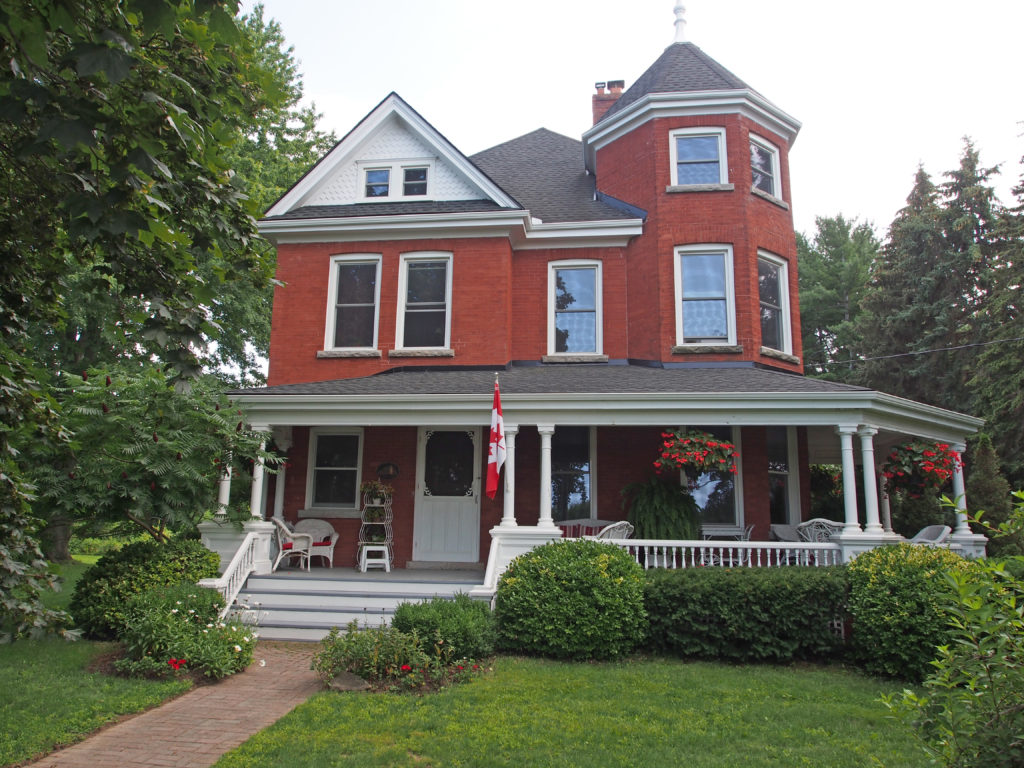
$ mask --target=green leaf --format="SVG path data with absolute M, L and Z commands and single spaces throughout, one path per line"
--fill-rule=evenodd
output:
M 69 120 L 54 118 L 43 123 L 39 131 L 39 138 L 43 140 L 54 139 L 65 149 L 72 150 L 80 143 L 86 146 L 92 146 L 95 142 L 95 138 L 88 125 L 79 120 Z
M 80 44 L 71 53 L 76 62 L 76 70 L 80 76 L 88 77 L 98 72 L 102 71 L 112 84 L 118 84 L 130 74 L 134 61 L 132 57 L 122 49 L 102 44 Z

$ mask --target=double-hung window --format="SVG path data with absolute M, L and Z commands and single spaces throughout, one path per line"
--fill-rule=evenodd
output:
M 676 319 L 677 345 L 736 345 L 736 339 L 733 282 L 733 258 L 732 247 L 728 245 L 695 245 L 677 247 L 675 257 Z
M 672 186 L 719 185 L 728 184 L 728 172 L 726 156 L 725 133 L 723 128 L 701 128 L 678 129 L 670 133 L 670 145 Z
M 307 506 L 311 508 L 329 508 L 356 509 L 358 505 L 358 490 L 360 479 L 362 436 L 359 430 L 334 430 L 330 431 L 312 430 L 310 436 L 309 459 L 309 472 L 307 488 Z
M 562 261 L 549 264 L 549 301 L 548 346 L 549 354 L 600 354 L 602 350 L 601 282 L 601 263 L 592 261 Z
M 592 427 L 558 426 L 552 437 L 551 480 L 552 516 L 555 521 L 594 517 L 593 494 L 593 484 Z
M 423 252 L 402 255 L 399 282 L 399 292 L 396 347 L 400 349 L 420 348 L 437 349 L 447 349 L 450 345 L 452 268 L 452 253 Z
M 761 346 L 787 354 L 792 352 L 790 325 L 788 271 L 786 261 L 761 251 L 758 256 L 758 287 L 760 308 Z
M 328 295 L 328 313 L 325 343 L 325 349 L 375 349 L 377 345 L 380 269 L 380 256 L 372 254 L 336 255 L 331 260 L 331 279 Z
M 768 461 L 770 523 L 775 524 L 788 524 L 799 519 L 798 501 L 799 497 L 796 469 L 797 465 L 795 431 L 795 427 L 777 426 L 769 426 L 766 430 L 766 449 Z
M 750 135 L 750 153 L 752 176 L 752 189 L 776 198 L 781 198 L 781 187 L 779 177 L 779 153 L 776 147 L 764 140 Z

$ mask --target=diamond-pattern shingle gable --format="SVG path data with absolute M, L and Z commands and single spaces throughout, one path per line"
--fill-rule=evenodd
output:
M 603 117 L 602 122 L 647 95 L 659 93 L 677 93 L 703 91 L 744 90 L 751 89 L 748 85 L 693 44 L 687 42 L 672 44 L 608 110 Z
M 594 221 L 636 218 L 635 214 L 615 208 L 595 198 L 595 179 L 584 170 L 582 142 L 543 128 L 483 151 L 470 157 L 471 161 L 504 190 L 530 211 L 531 215 L 545 222 Z

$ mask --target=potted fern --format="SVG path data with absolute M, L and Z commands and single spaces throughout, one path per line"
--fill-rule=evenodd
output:
M 630 523 L 635 527 L 635 537 L 646 539 L 692 540 L 699 538 L 700 527 L 697 504 L 688 490 L 677 481 L 668 480 L 655 474 L 646 481 L 630 483 L 621 490 L 622 502 Z

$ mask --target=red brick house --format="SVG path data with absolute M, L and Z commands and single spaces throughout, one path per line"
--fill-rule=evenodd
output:
M 771 523 L 796 523 L 808 516 L 808 463 L 842 464 L 846 490 L 845 543 L 851 553 L 893 539 L 875 477 L 876 456 L 912 435 L 963 446 L 979 420 L 870 390 L 803 377 L 795 236 L 790 205 L 789 152 L 801 124 L 689 42 L 675 42 L 625 91 L 622 82 L 599 83 L 593 99 L 594 125 L 578 140 L 541 129 L 467 157 L 394 92 L 386 97 L 268 211 L 259 229 L 279 250 L 267 387 L 240 393 L 253 424 L 265 429 L 288 458 L 287 468 L 266 484 L 257 472 L 253 515 L 328 519 L 340 535 L 335 564 L 351 565 L 360 533 L 360 482 L 394 469 L 394 565 L 491 564 L 492 571 L 518 547 L 553 537 L 563 519 L 621 520 L 621 487 L 650 476 L 664 427 L 699 427 L 735 441 L 741 454 L 737 476 L 709 477 L 700 499 L 706 533 L 731 536 L 753 525 L 753 540 L 767 540 Z M 492 501 L 483 494 L 494 373 L 500 378 L 509 453 L 502 492 Z M 975 541 L 963 523 L 956 534 L 966 547 Z M 854 488 L 861 485 L 863 519 L 859 519 Z

